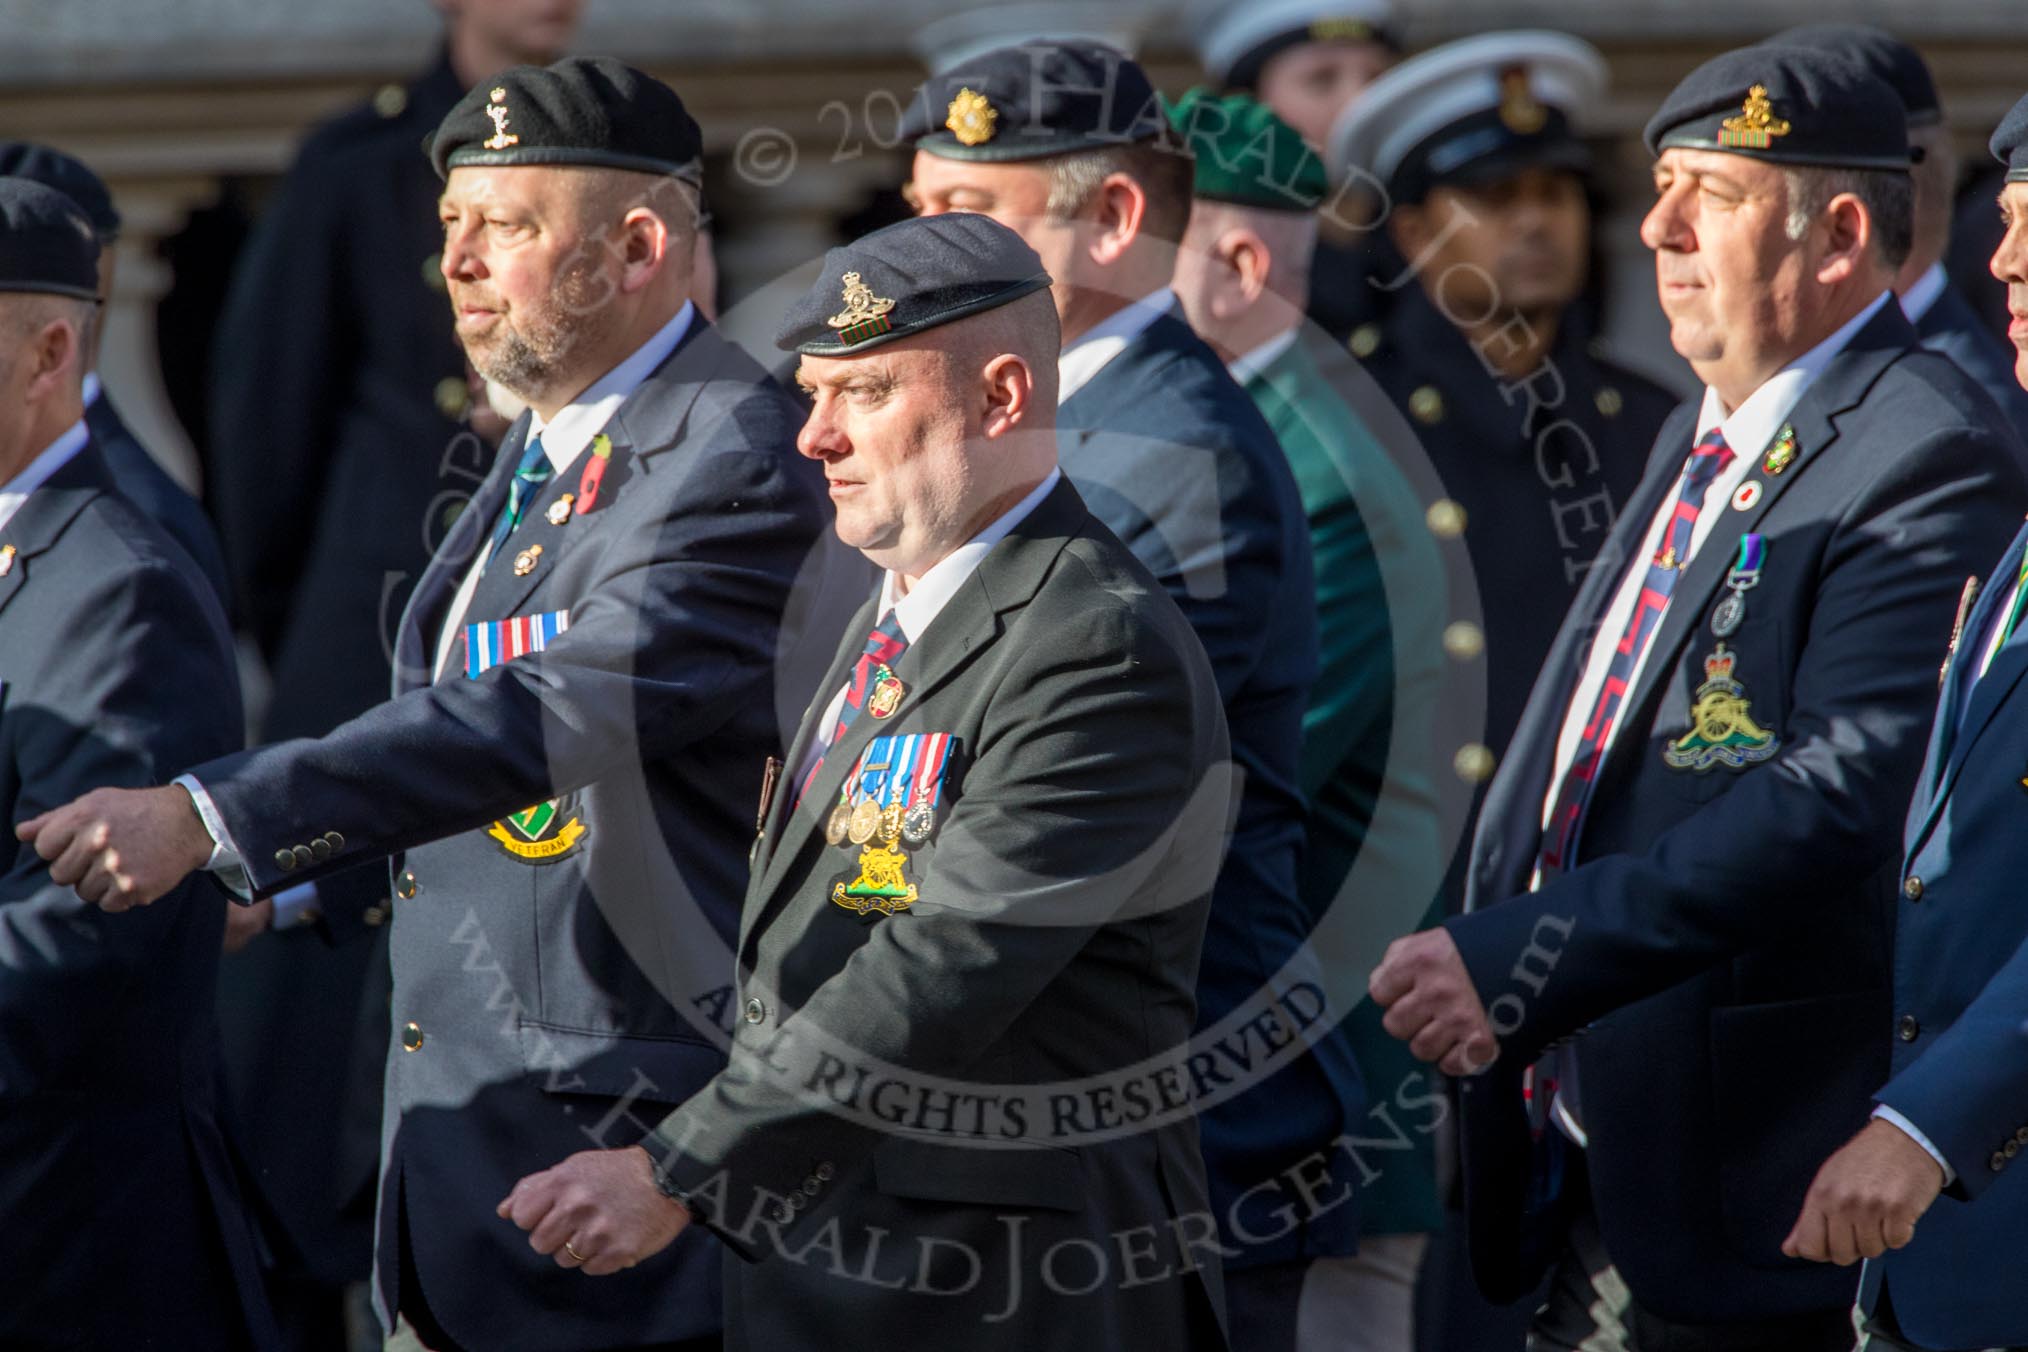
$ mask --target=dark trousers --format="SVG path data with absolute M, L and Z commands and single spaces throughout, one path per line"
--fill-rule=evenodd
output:
M 1537 1313 L 1526 1344 L 1528 1352 L 1710 1352 L 1852 1352 L 1856 1339 L 1850 1307 L 1746 1324 L 1686 1325 L 1665 1320 L 1640 1307 L 1618 1272 L 1601 1238 L 1580 1153 L 1575 1151 L 1568 1186 L 1574 1189 L 1571 1225 L 1564 1250 L 1551 1272 L 1547 1301 Z
M 1865 1341 L 1862 1345 L 1863 1352 L 1937 1352 L 1908 1338 L 1902 1332 L 1893 1311 L 1890 1292 L 1883 1290 L 1876 1308 L 1870 1316 L 1865 1317 Z M 1988 1349 L 1988 1352 L 2024 1352 L 2020 1347 Z

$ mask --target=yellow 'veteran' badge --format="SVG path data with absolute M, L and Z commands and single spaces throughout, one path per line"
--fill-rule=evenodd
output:
M 1775 116 L 1765 86 L 1757 84 L 1751 87 L 1744 101 L 1741 115 L 1723 120 L 1717 139 L 1718 144 L 1725 147 L 1766 149 L 1773 139 L 1789 134 L 1792 124 Z
M 1511 131 L 1519 135 L 1530 135 L 1540 131 L 1547 122 L 1547 109 L 1534 96 L 1526 67 L 1512 66 L 1501 72 L 1501 103 L 1499 113 L 1502 123 Z
M 982 144 L 992 139 L 996 131 L 997 113 L 985 96 L 968 88 L 962 88 L 948 106 L 946 126 L 961 144 L 971 146 Z
M 518 144 L 518 136 L 508 132 L 506 125 L 511 111 L 503 104 L 507 94 L 505 86 L 496 86 L 490 92 L 490 101 L 485 110 L 494 127 L 494 135 L 482 143 L 485 149 L 499 151 Z
M 850 271 L 841 276 L 844 310 L 828 318 L 827 325 L 839 330 L 840 342 L 851 345 L 891 330 L 892 324 L 888 317 L 896 303 L 893 299 L 876 296 L 857 271 Z

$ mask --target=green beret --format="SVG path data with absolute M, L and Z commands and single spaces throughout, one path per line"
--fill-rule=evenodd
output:
M 1172 123 L 1184 137 L 1195 156 L 1194 196 L 1254 208 L 1302 212 L 1315 211 L 1329 192 L 1325 166 L 1299 134 L 1266 106 L 1243 92 L 1220 96 L 1200 85 L 1165 107 Z

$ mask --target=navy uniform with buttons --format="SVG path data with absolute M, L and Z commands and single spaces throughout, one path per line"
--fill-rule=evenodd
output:
M 1848 1347 L 1855 1273 L 1780 1254 L 1818 1163 L 1862 1126 L 1885 1069 L 1892 915 L 1898 889 L 1896 833 L 1935 701 L 1937 664 L 1965 574 L 1999 552 L 2028 502 L 2011 430 L 1969 376 L 1922 346 L 1887 290 L 1847 319 L 1843 338 L 1764 444 L 1734 445 L 1740 477 L 1729 498 L 1707 497 L 1697 520 L 1720 514 L 1680 572 L 1620 710 L 1574 841 L 1546 864 L 1545 809 L 1573 699 L 1611 600 L 1647 562 L 1651 526 L 1683 478 L 1700 411 L 1687 405 L 1661 430 L 1645 476 L 1560 631 L 1483 811 L 1471 853 L 1466 914 L 1448 927 L 1502 1044 L 1499 1061 L 1462 1087 L 1465 1182 L 1475 1269 L 1488 1292 L 1513 1299 L 1546 1271 L 1596 1281 L 1577 1223 L 1592 1225 L 1635 1320 L 1728 1327 L 1755 1346 Z M 1906 163 L 1907 133 L 1891 89 L 1834 57 L 1804 49 L 1759 47 L 1722 55 L 1686 78 L 1648 125 L 1648 146 L 1750 155 L 1770 165 L 1839 165 L 1893 172 Z M 1582 1157 L 1559 1122 L 1531 1134 L 1522 1099 L 1523 1071 L 1554 1042 L 1582 1069 Z M 1728 630 L 1718 607 L 1746 533 L 1765 543 L 1743 622 Z M 1779 117 L 1791 130 L 1758 146 L 1720 139 L 1726 118 L 1752 126 Z M 1726 760 L 1708 745 L 1715 727 L 1754 737 L 1757 751 Z
M 659 1184 L 727 1242 L 727 1346 L 747 1352 L 811 1348 L 1223 1349 L 1219 1260 L 1196 1127 L 1170 1060 L 1188 1044 L 1198 963 L 1227 802 L 1226 735 L 1210 664 L 1177 606 L 1083 503 L 1070 479 L 1051 472 L 979 535 L 987 550 L 911 638 L 898 610 L 943 586 L 936 563 L 899 601 L 893 575 L 857 611 L 792 745 L 762 826 L 740 928 L 739 977 L 743 1015 L 727 1070 L 639 1141 L 657 1161 Z M 816 282 L 785 317 L 777 343 L 811 356 L 846 359 L 1004 305 L 1041 302 L 1050 277 L 1018 235 L 979 214 L 952 213 L 901 222 L 828 253 Z M 872 853 L 826 827 L 880 735 L 948 734 L 951 757 L 927 837 L 896 840 L 911 900 L 869 908 L 846 893 Z M 837 731 L 869 633 L 882 620 L 911 640 L 891 662 L 899 703 L 869 702 Z M 855 277 L 885 313 L 845 326 Z
M 319 735 L 387 698 L 394 624 L 450 520 L 490 466 L 492 451 L 461 425 L 466 371 L 436 261 L 443 239 L 435 204 L 441 185 L 418 149 L 463 92 L 446 50 L 414 81 L 389 85 L 311 133 L 240 257 L 216 335 L 207 494 L 224 539 L 236 620 L 265 661 L 274 684 L 256 741 Z M 285 1272 L 330 1289 L 368 1277 L 381 1040 L 385 1027 L 385 952 L 360 922 L 360 905 L 386 897 L 385 870 L 375 864 L 320 884 L 327 922 L 266 935 L 223 965 L 220 996 L 228 1069 L 249 1155 L 288 1244 L 279 1247 Z
M 402 852 L 392 913 L 394 1033 L 388 1051 L 375 1276 L 379 1309 L 471 1349 L 603 1349 L 709 1336 L 719 1327 L 718 1254 L 701 1233 L 624 1274 L 594 1284 L 539 1257 L 493 1210 L 519 1177 L 593 1143 L 616 1105 L 680 1103 L 724 1063 L 719 1039 L 731 1023 L 730 956 L 765 756 L 778 746 L 777 639 L 792 585 L 824 529 L 820 488 L 794 450 L 796 408 L 764 371 L 686 305 L 641 350 L 666 351 L 571 463 L 527 497 L 459 616 L 453 600 L 510 501 L 532 419 L 515 424 L 492 471 L 425 573 L 397 631 L 395 697 L 321 737 L 276 744 L 194 770 L 259 895 Z M 447 116 L 431 152 L 439 173 L 485 164 L 625 164 L 694 185 L 701 135 L 673 91 L 616 62 L 570 59 L 548 68 L 516 67 L 474 91 Z M 449 628 L 565 615 L 543 647 L 467 675 L 498 631 Z M 488 107 L 512 120 L 514 151 L 483 149 L 497 131 Z M 673 213 L 685 199 L 665 178 L 654 200 Z
M 93 369 L 88 368 L 85 386 L 86 417 L 94 441 L 114 473 L 121 492 L 161 526 L 193 560 L 230 614 L 230 593 L 218 534 L 195 498 L 177 483 L 131 433 Z M 108 274 L 106 253 L 117 243 L 122 221 L 102 180 L 83 162 L 52 148 L 27 142 L 0 143 L 0 175 L 29 178 L 61 191 L 79 205 L 95 229 L 101 246 L 101 304 Z M 102 310 L 98 325 L 102 336 L 105 316 Z
M 1486 631 L 1486 747 L 1503 756 L 1555 634 L 1618 513 L 1627 506 L 1659 429 L 1679 400 L 1654 382 L 1610 361 L 1574 302 L 1552 317 L 1555 336 L 1537 368 L 1519 383 L 1494 375 L 1471 339 L 1444 315 L 1425 287 L 1441 279 L 1422 277 L 1402 287 L 1385 321 L 1356 328 L 1348 346 L 1399 409 L 1448 495 L 1430 511 L 1429 527 L 1444 537 L 1462 534 L 1473 576 L 1455 580 L 1454 595 L 1478 591 Z M 1602 91 L 1603 63 L 1589 48 L 1561 35 L 1489 34 L 1440 48 L 1403 63 L 1371 87 L 1334 130 L 1334 161 L 1370 165 L 1398 202 L 1421 202 L 1431 188 L 1452 184 L 1484 189 L 1535 168 L 1586 174 L 1589 157 L 1569 130 L 1567 108 L 1590 102 Z M 1501 72 L 1526 69 L 1534 129 L 1513 110 Z M 1462 102 L 1452 93 L 1425 116 L 1436 89 L 1481 88 L 1481 98 Z
M 1302 725 L 1317 667 L 1315 601 L 1307 520 L 1289 462 L 1257 406 L 1185 320 L 1171 290 L 1122 305 L 1064 346 L 1061 380 L 1057 424 L 1062 467 L 1089 508 L 1163 586 L 1199 636 L 1216 677 L 1244 785 L 1229 853 L 1218 880 L 1198 990 L 1200 1027 L 1212 1027 L 1264 987 L 1304 947 L 1313 919 L 1299 896 L 1298 868 L 1306 811 L 1300 788 Z M 1102 44 L 1066 41 L 1005 48 L 977 57 L 925 87 L 902 125 L 919 154 L 962 162 L 1031 163 L 1127 143 L 1179 157 L 1185 194 L 1191 181 L 1184 146 L 1141 67 Z M 1359 1118 L 1364 1106 L 1358 1070 L 1344 1041 L 1333 1037 L 1253 1090 L 1207 1108 L 1202 1126 L 1217 1213 L 1255 1238 L 1233 1257 L 1233 1266 L 1285 1263 L 1351 1245 L 1354 1208 L 1341 1205 L 1288 1224 L 1273 1211 L 1288 1198 L 1267 1183 Z M 976 131 L 959 116 L 967 90 L 994 114 Z M 1325 1166 L 1347 1176 L 1357 1171 L 1339 1152 Z M 1086 363 L 1109 343 L 1112 349 L 1093 373 Z M 1351 1185 L 1334 1181 L 1329 1191 L 1342 1198 Z
M 2015 350 L 2004 339 L 2004 297 L 1983 320 L 1955 274 L 1946 271 L 1941 252 L 1949 240 L 1948 232 L 1934 242 L 1938 254 L 1902 292 L 1902 301 L 1925 347 L 1948 357 L 1970 374 L 2006 415 L 2015 432 L 2028 445 L 2028 394 L 2014 377 Z M 1927 138 L 1926 153 L 1940 153 L 1949 130 L 1930 68 L 1916 49 L 1885 30 L 1861 23 L 1819 23 L 1796 26 L 1767 39 L 1770 44 L 1812 46 L 1846 56 L 1880 78 L 1900 96 L 1912 135 Z M 1947 217 L 1953 183 L 1938 180 L 1929 185 L 1943 199 L 1932 205 L 1924 203 L 1925 182 L 1917 181 L 1917 211 L 1933 210 Z M 1988 217 L 1994 209 L 1989 200 L 1972 202 L 1967 209 Z M 1981 258 L 1973 283 L 1990 280 Z M 1988 287 L 1975 287 L 1980 302 L 1989 302 Z
M 1923 769 L 1907 817 L 1895 931 L 1892 1074 L 1875 1098 L 1920 1133 L 1953 1175 L 1948 1189 L 1919 1220 L 1912 1243 L 1867 1264 L 1861 1303 L 1878 1318 L 1884 1305 L 1910 1345 L 1931 1350 L 2028 1345 L 2028 1296 L 2018 1278 L 2019 1243 L 2028 1221 L 2028 1094 L 2028 912 L 2020 904 L 2020 879 L 2028 858 L 2020 823 L 2028 805 L 2028 632 L 2016 610 L 2028 531 L 2022 531 L 1984 582 L 1955 635 Z M 2021 100 L 1991 140 L 2011 183 L 2028 182 L 2028 98 Z
M 10 1348 L 266 1349 L 275 1345 L 250 1225 L 221 1122 L 211 1001 L 221 939 L 223 896 L 210 878 L 189 879 L 155 911 L 107 915 L 51 881 L 49 866 L 9 830 L 0 847 L 0 1257 L 7 1293 L 0 1303 L 0 1344 Z M 0 817 L 11 826 L 95 788 L 146 785 L 239 745 L 241 720 L 230 639 L 217 600 L 189 557 L 127 499 L 81 418 L 0 488 Z M 96 289 L 91 226 L 66 197 L 37 182 L 0 179 L 0 291 L 92 298 Z

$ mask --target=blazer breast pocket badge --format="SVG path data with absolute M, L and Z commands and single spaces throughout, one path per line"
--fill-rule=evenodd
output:
M 1711 631 L 1719 641 L 1704 662 L 1706 680 L 1698 687 L 1693 698 L 1690 731 L 1664 749 L 1664 762 L 1673 769 L 1703 773 L 1720 766 L 1738 769 L 1770 759 L 1780 750 L 1780 739 L 1755 721 L 1745 687 L 1735 676 L 1736 655 L 1723 642 L 1740 628 L 1746 618 L 1748 594 L 1760 581 L 1767 549 L 1762 535 L 1750 533 L 1741 535 L 1738 555 L 1725 580 L 1728 593 L 1716 606 L 1710 620 Z
M 871 741 L 842 787 L 840 800 L 827 819 L 825 838 L 832 846 L 860 846 L 856 875 L 837 879 L 830 894 L 834 903 L 862 916 L 875 912 L 891 916 L 907 909 L 919 899 L 917 885 L 909 879 L 910 852 L 926 846 L 937 828 L 943 781 L 953 740 L 949 733 L 916 733 L 882 736 Z
M 589 831 L 577 809 L 577 795 L 567 795 L 530 806 L 492 824 L 486 832 L 509 856 L 532 865 L 556 862 L 578 851 Z M 531 652 L 539 652 L 570 626 L 567 610 L 465 625 L 467 676 L 475 679 L 494 666 Z

